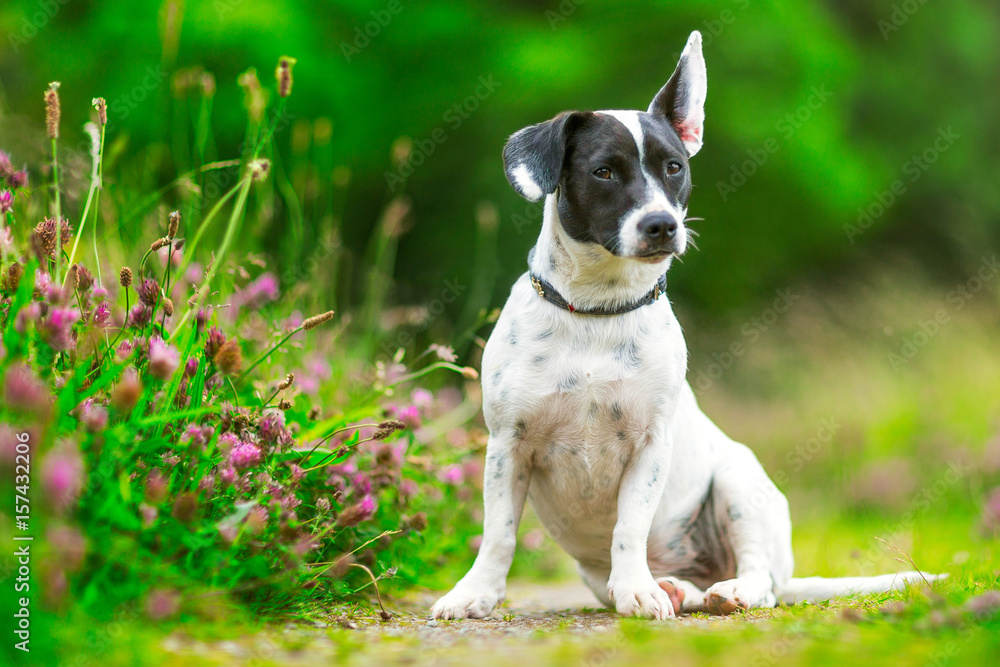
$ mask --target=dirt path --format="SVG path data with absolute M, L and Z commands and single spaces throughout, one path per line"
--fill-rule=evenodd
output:
M 177 632 L 162 643 L 169 657 L 168 664 L 250 664 L 254 665 L 369 664 L 432 664 L 449 665 L 538 664 L 542 653 L 563 662 L 558 655 L 564 654 L 569 664 L 591 663 L 595 665 L 613 664 L 626 639 L 621 631 L 619 617 L 609 610 L 600 609 L 592 593 L 580 583 L 543 584 L 511 582 L 505 606 L 485 620 L 433 621 L 427 613 L 438 593 L 420 593 L 407 600 L 386 605 L 393 613 L 392 620 L 381 620 L 376 612 L 352 613 L 341 610 L 318 622 L 287 625 L 251 636 L 213 642 L 198 641 Z M 681 617 L 681 625 L 718 625 L 727 619 Z

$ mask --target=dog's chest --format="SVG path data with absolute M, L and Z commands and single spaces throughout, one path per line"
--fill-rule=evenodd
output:
M 686 371 L 686 351 L 678 325 L 665 299 L 623 316 L 604 318 L 571 315 L 539 300 L 533 292 L 519 294 L 516 287 L 483 354 L 484 413 L 492 436 L 513 455 L 528 462 L 532 468 L 531 499 L 545 523 L 555 515 L 559 521 L 586 524 L 565 532 L 575 534 L 590 528 L 603 532 L 605 520 L 614 521 L 621 475 L 639 447 L 663 445 L 662 433 Z

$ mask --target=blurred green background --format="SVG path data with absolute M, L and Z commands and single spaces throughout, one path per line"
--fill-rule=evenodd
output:
M 1000 160 L 1000 93 L 1000 5 L 972 0 L 941 2 L 849 0 L 791 3 L 726 0 L 686 2 L 527 2 L 244 0 L 141 1 L 124 3 L 96 0 L 6 0 L 0 12 L 0 109 L 40 131 L 43 89 L 50 80 L 63 81 L 64 143 L 79 144 L 94 95 L 109 99 L 109 141 L 128 137 L 125 153 L 168 138 L 178 108 L 170 103 L 172 75 L 179 69 L 198 65 L 215 74 L 218 90 L 212 111 L 215 156 L 234 157 L 243 135 L 246 114 L 236 77 L 253 66 L 265 81 L 280 54 L 298 57 L 294 94 L 289 104 L 293 130 L 277 138 L 285 150 L 310 138 L 303 121 L 327 117 L 333 122 L 328 164 L 349 166 L 352 175 L 342 227 L 345 246 L 361 253 L 389 196 L 404 191 L 412 201 L 409 230 L 398 247 L 396 302 L 421 303 L 436 295 L 448 278 L 470 285 L 476 272 L 488 272 L 489 284 L 476 307 L 501 304 L 537 233 L 539 209 L 517 198 L 502 176 L 500 151 L 508 134 L 566 109 L 643 108 L 669 75 L 691 29 L 703 31 L 710 79 L 705 148 L 693 163 L 696 188 L 689 211 L 700 218 L 698 246 L 671 275 L 671 297 L 682 305 L 714 316 L 768 294 L 804 273 L 830 281 L 860 265 L 882 262 L 887 252 L 915 257 L 928 275 L 948 280 L 975 266 L 983 252 L 1000 244 Z M 497 250 L 486 267 L 470 261 L 477 235 L 475 209 L 482 200 L 497 205 Z M 864 234 L 849 235 L 862 210 L 874 206 L 899 178 L 906 188 Z M 388 185 L 386 173 L 400 173 L 390 154 L 400 136 L 413 139 L 412 176 Z M 949 127 L 958 138 L 925 170 L 913 162 Z M 456 315 L 472 293 L 467 290 L 454 307 Z
M 943 2 L 850 0 L 792 3 L 721 0 L 689 2 L 483 2 L 191 0 L 122 3 L 80 0 L 7 0 L 0 11 L 0 145 L 31 168 L 34 187 L 45 181 L 42 93 L 50 80 L 61 80 L 67 210 L 77 220 L 90 174 L 84 123 L 91 118 L 91 97 L 104 96 L 109 104 L 108 152 L 101 224 L 128 244 L 151 235 L 137 226 L 162 223 L 163 214 L 141 203 L 180 174 L 210 161 L 239 158 L 248 118 L 239 77 L 252 67 L 267 88 L 279 55 L 297 57 L 294 88 L 276 136 L 275 177 L 254 191 L 239 251 L 266 253 L 278 266 L 286 297 L 352 314 L 375 343 L 362 354 L 422 351 L 428 342 L 451 341 L 465 363 L 478 363 L 474 335 L 487 336 L 482 313 L 501 306 L 538 233 L 541 206 L 523 201 L 507 185 L 499 156 L 507 135 L 566 109 L 643 108 L 669 76 L 691 29 L 703 31 L 709 80 L 705 147 L 692 163 L 696 188 L 690 204 L 698 246 L 671 270 L 669 293 L 688 334 L 690 379 L 708 412 L 732 435 L 751 444 L 792 500 L 797 521 L 814 508 L 820 515 L 874 507 L 892 513 L 919 503 L 913 494 L 934 483 L 952 460 L 973 465 L 961 484 L 948 486 L 967 527 L 978 517 L 985 491 L 1000 477 L 1000 356 L 997 271 L 989 261 L 1000 245 L 1000 5 L 970 0 Z M 190 192 L 203 188 L 207 206 L 236 180 L 225 171 L 164 192 L 163 205 L 188 211 L 202 206 Z M 774 309 L 776 294 L 792 294 L 789 308 Z

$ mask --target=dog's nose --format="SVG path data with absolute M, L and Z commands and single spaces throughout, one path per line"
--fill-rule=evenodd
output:
M 679 225 L 671 214 L 664 212 L 656 212 L 647 215 L 639 221 L 639 232 L 643 239 L 652 244 L 658 244 L 672 238 L 675 234 Z

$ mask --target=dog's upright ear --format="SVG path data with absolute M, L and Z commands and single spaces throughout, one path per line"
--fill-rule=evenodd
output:
M 578 112 L 563 112 L 551 120 L 521 129 L 510 137 L 503 150 L 504 169 L 509 182 L 520 195 L 531 201 L 536 201 L 555 191 L 559 181 L 569 136 L 585 114 Z
M 689 157 L 693 156 L 702 148 L 705 115 L 704 108 L 707 92 L 707 73 L 702 48 L 702 37 L 700 32 L 694 31 L 690 36 L 680 58 L 674 73 L 652 101 L 647 113 L 665 116 L 671 124 L 683 142 Z

